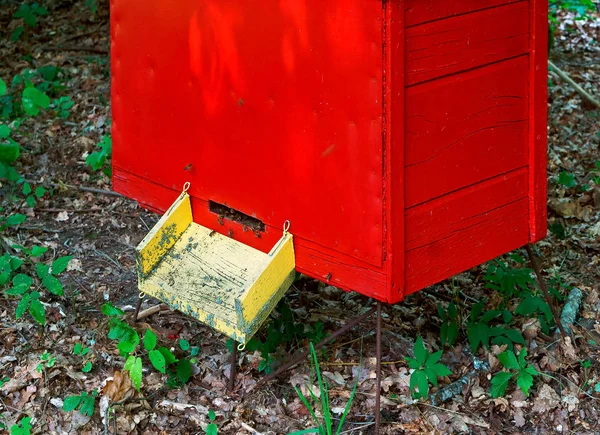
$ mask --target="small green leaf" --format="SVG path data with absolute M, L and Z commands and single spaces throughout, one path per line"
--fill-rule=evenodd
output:
M 29 290 L 29 286 L 21 285 L 20 285 L 10 288 L 4 292 L 10 296 L 14 296 L 21 295 L 25 293 Z
M 126 371 L 130 371 L 133 367 L 134 366 L 135 360 L 136 357 L 132 355 L 128 357 L 124 365 L 124 370 Z
M 52 262 L 51 273 L 56 276 L 60 274 L 66 270 L 72 258 L 72 256 L 64 256 L 56 259 Z
M 515 355 L 512 351 L 505 351 L 498 355 L 499 362 L 500 361 L 505 368 L 515 370 L 519 370 L 520 368 Z
M 427 396 L 429 392 L 429 385 L 426 374 L 423 372 L 413 372 L 415 373 L 419 373 L 417 376 L 417 383 L 419 391 L 419 396 L 423 398 L 427 397 Z
M 35 199 L 33 195 L 29 195 L 25 200 L 27 205 L 32 208 L 35 207 Z
M 521 371 L 517 377 L 517 385 L 523 392 L 526 396 L 529 396 L 529 391 L 532 386 L 534 381 L 533 376 L 525 371 Z
M 15 141 L 10 138 L 5 138 L 6 142 L 0 142 L 0 163 L 10 165 L 15 162 L 18 158 L 20 154 L 20 145 Z M 11 166 L 6 167 L 3 165 L 0 167 L 8 169 L 3 170 L 4 174 L 1 176 L 8 178 L 6 173 Z
M 109 317 L 119 317 L 124 315 L 126 313 L 120 309 L 116 307 L 109 303 L 106 303 L 101 306 L 101 312 L 105 315 Z
M 75 410 L 80 404 L 81 400 L 81 396 L 77 395 L 79 396 L 67 396 L 64 401 L 63 404 L 63 408 L 62 406 L 63 411 L 70 412 Z
M 28 195 L 31 194 L 32 191 L 31 186 L 28 182 L 24 182 L 26 183 L 23 183 L 22 192 L 24 195 Z
M 519 331 L 515 329 L 509 329 L 504 332 L 504 335 L 509 338 L 512 342 L 523 345 L 526 345 L 526 342 L 520 331 Z
M 492 378 L 491 383 L 492 387 L 491 392 L 492 397 L 500 397 L 504 395 L 507 387 L 510 380 L 513 376 L 510 372 L 499 372 Z
M 423 342 L 422 338 L 419 336 L 416 341 L 414 345 L 414 353 L 416 361 L 418 361 L 421 365 L 424 364 L 428 357 L 429 353 L 425 348 Z
M 144 348 L 148 351 L 153 350 L 156 346 L 157 342 L 157 338 L 155 334 L 149 329 L 147 329 L 144 338 Z
M 33 299 L 30 304 L 29 307 L 29 311 L 32 316 L 39 324 L 43 325 L 46 323 L 45 314 L 45 309 L 41 303 L 38 299 Z
M 22 316 L 27 310 L 31 301 L 31 294 L 24 294 L 17 306 L 15 314 L 16 319 L 18 319 L 22 317 Z
M 4 124 L 0 124 L 0 139 L 5 139 L 9 137 L 12 131 L 10 127 L 9 126 Z
M 443 351 L 437 351 L 436 353 L 430 354 L 426 362 L 426 366 L 429 367 L 433 366 L 434 365 L 441 359 Z
M 192 373 L 191 366 L 190 362 L 186 359 L 183 359 L 178 362 L 177 367 L 177 376 L 182 383 L 186 384 L 191 377 Z
M 218 427 L 216 424 L 212 423 L 211 423 L 207 425 L 206 430 L 206 435 L 218 435 Z
M 6 224 L 10 226 L 13 226 L 18 225 L 22 223 L 26 220 L 26 216 L 22 214 L 13 214 L 6 219 Z
M 559 175 L 558 180 L 558 184 L 562 185 L 567 188 L 571 188 L 576 186 L 575 178 L 573 174 L 562 171 Z
M 48 247 L 44 247 L 35 245 L 32 248 L 31 252 L 31 256 L 34 257 L 38 257 L 42 255 L 46 252 L 48 251 Z
M 31 277 L 27 275 L 23 274 L 18 274 L 14 276 L 12 281 L 15 286 L 19 286 L 20 285 L 25 286 L 28 288 L 32 285 L 33 281 Z
M 58 296 L 62 296 L 64 294 L 64 290 L 62 285 L 60 281 L 55 277 L 51 275 L 46 275 L 42 280 L 43 285 L 52 293 Z
M 82 352 L 82 349 L 83 347 L 81 343 L 76 343 L 74 346 L 73 350 L 73 354 L 78 355 Z
M 161 353 L 165 360 L 166 365 L 169 365 L 174 363 L 178 361 L 178 360 L 174 355 L 168 348 L 165 347 L 161 347 L 157 350 Z
M 166 373 L 166 362 L 164 357 L 160 351 L 158 350 L 153 350 L 149 352 L 148 356 L 153 366 L 160 372 L 164 374 Z
M 4 96 L 6 94 L 7 90 L 7 86 L 3 79 L 1 77 L 0 79 L 0 96 Z
M 49 275 L 50 269 L 50 267 L 46 264 L 40 262 L 36 264 L 36 273 L 39 278 L 42 279 Z
M 40 109 L 45 109 L 49 107 L 50 103 L 50 98 L 43 92 L 32 86 L 25 88 L 23 92 L 22 99 L 23 108 L 26 113 L 31 116 L 35 116 L 39 113 Z
M 138 391 L 140 391 L 141 384 L 142 378 L 142 362 L 141 358 L 135 356 L 135 360 L 130 370 L 129 369 L 131 379 L 133 384 Z
M 213 410 L 209 410 L 208 413 L 208 417 L 210 421 L 215 421 L 216 417 L 216 415 L 214 411 Z
M 88 416 L 92 416 L 94 411 L 95 400 L 97 393 L 94 389 L 94 392 L 89 397 L 86 393 L 82 393 L 82 398 L 80 410 L 81 414 L 87 415 Z
M 451 375 L 452 373 L 448 368 L 448 367 L 443 364 L 439 363 L 435 364 L 431 368 L 435 373 L 438 377 L 443 377 Z
M 42 186 L 37 186 L 34 193 L 37 198 L 42 198 L 45 194 L 48 191 Z
M 184 339 L 180 339 L 179 342 L 180 347 L 183 351 L 187 351 L 190 347 L 190 343 L 186 340 Z
M 86 362 L 82 369 L 82 372 L 87 373 L 91 371 L 92 367 L 92 363 L 89 361 L 87 362 Z

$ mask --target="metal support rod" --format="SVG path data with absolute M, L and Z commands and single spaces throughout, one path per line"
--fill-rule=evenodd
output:
M 133 316 L 133 322 L 136 323 L 137 323 L 138 315 L 144 298 L 142 297 L 138 297 L 137 305 L 136 306 Z
M 540 267 L 537 258 L 533 252 L 532 245 L 528 244 L 526 247 L 531 264 L 537 278 L 539 285 L 550 308 L 555 322 L 560 331 L 563 338 L 567 338 L 567 334 L 563 326 L 559 316 L 555 305 L 550 294 L 549 293 L 544 280 L 542 276 Z
M 233 348 L 231 354 L 231 362 L 230 375 L 228 384 L 228 388 L 229 392 L 232 392 L 234 388 L 235 384 L 236 375 L 237 369 L 237 352 L 238 354 L 237 342 L 233 341 Z
M 381 387 L 381 311 L 382 305 L 379 300 L 377 303 L 376 332 L 376 393 L 375 400 L 376 398 L 375 407 L 375 435 L 379 435 L 380 431 L 381 409 L 380 405 Z
M 314 346 L 315 350 L 319 349 L 354 327 L 374 313 L 377 309 L 375 306 L 357 318 L 354 319 Z M 302 352 L 291 358 L 288 362 L 283 364 L 279 369 L 258 381 L 254 388 L 254 389 L 259 387 L 276 378 L 288 370 L 308 357 L 309 353 L 308 350 Z

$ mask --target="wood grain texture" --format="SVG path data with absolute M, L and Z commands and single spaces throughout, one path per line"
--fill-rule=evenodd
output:
M 516 2 L 521 0 L 463 0 L 459 1 L 451 0 L 404 0 L 405 7 L 406 25 L 411 26 L 427 22 L 485 9 Z
M 529 204 L 530 210 L 530 242 L 533 243 L 544 238 L 547 231 L 547 116 L 548 109 L 547 102 L 548 36 L 548 22 L 547 18 L 548 0 L 531 0 L 531 16 L 530 65 L 530 123 L 531 123 L 529 148 L 530 182 Z
M 478 67 L 487 64 L 527 53 L 529 46 L 529 4 L 526 0 L 520 2 L 467 14 L 412 27 L 406 30 L 406 84 L 410 85 Z
M 526 171 L 520 170 L 510 175 L 452 194 L 447 197 L 432 201 L 425 206 L 412 209 L 407 212 L 407 234 L 410 238 L 407 243 L 407 294 L 411 293 L 440 281 L 526 244 L 528 240 L 528 207 Z M 432 227 L 432 235 L 423 230 Z M 513 192 L 502 192 L 503 189 L 513 189 Z M 492 193 L 496 193 L 498 197 L 488 197 Z
M 406 94 L 407 115 L 406 119 L 405 172 L 405 203 L 407 208 L 518 168 L 528 165 L 528 58 L 523 56 L 467 72 L 408 88 Z

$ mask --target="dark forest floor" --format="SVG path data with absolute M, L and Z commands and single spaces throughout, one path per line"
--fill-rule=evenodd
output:
M 65 121 L 46 113 L 24 123 L 19 141 L 24 150 L 16 166 L 28 181 L 52 189 L 31 208 L 10 194 L 10 185 L 0 186 L 1 204 L 6 214 L 17 211 L 29 217 L 25 223 L 0 233 L 4 251 L 14 244 L 47 246 L 53 256 L 74 256 L 64 277 L 65 297 L 45 297 L 47 327 L 37 327 L 28 315 L 15 320 L 16 298 L 0 296 L 0 422 L 9 428 L 25 416 L 32 416 L 33 433 L 114 433 L 115 427 L 119 433 L 206 433 L 209 409 L 215 411 L 220 434 L 281 434 L 312 427 L 309 414 L 292 387 L 315 384 L 308 361 L 267 386 L 247 393 L 263 375 L 260 352 L 240 352 L 236 393 L 228 395 L 229 353 L 223 336 L 179 313 L 163 308 L 135 325 L 140 332 L 152 327 L 163 345 L 179 350 L 178 340 L 183 338 L 199 348 L 191 380 L 181 388 L 167 389 L 166 377 L 146 366 L 140 394 L 127 382 L 116 385 L 114 374 L 124 368 L 114 341 L 107 339 L 108 321 L 99 308 L 107 301 L 131 314 L 136 303 L 135 247 L 159 218 L 122 197 L 66 187 L 70 185 L 111 190 L 110 178 L 85 166 L 86 157 L 110 130 L 109 15 L 107 2 L 101 2 L 96 15 L 82 2 L 45 2 L 50 12 L 16 42 L 10 42 L 11 31 L 21 23 L 11 18 L 18 6 L 0 6 L 0 70 L 0 76 L 8 83 L 15 74 L 47 65 L 59 67 L 65 88 L 57 94 L 71 97 L 75 104 Z M 574 331 L 573 341 L 566 343 L 542 333 L 535 318 L 516 317 L 513 324 L 527 338 L 528 360 L 544 376 L 537 376 L 528 398 L 512 383 L 503 398 L 490 397 L 490 377 L 502 368 L 496 356 L 505 349 L 496 345 L 478 351 L 476 357 L 491 364 L 491 369 L 473 376 L 458 395 L 439 405 L 408 400 L 410 372 L 404 358 L 410 355 L 416 336 L 421 336 L 429 350 L 440 350 L 440 320 L 437 307 L 456 300 L 463 321 L 476 301 L 487 298 L 486 309 L 496 308 L 503 302 L 499 294 L 486 288 L 486 264 L 409 297 L 401 304 L 385 307 L 383 321 L 383 433 L 491 433 L 600 432 L 600 186 L 593 182 L 595 163 L 600 161 L 600 112 L 551 72 L 549 119 L 549 236 L 538 245 L 547 280 L 564 297 L 575 286 L 583 291 L 583 302 Z M 338 419 L 358 375 L 357 394 L 342 434 L 368 433 L 372 429 L 374 397 L 374 323 L 367 320 L 319 353 L 323 374 L 330 384 L 333 412 Z M 345 320 L 358 316 L 371 301 L 303 278 L 285 296 L 296 323 L 306 324 L 315 338 L 339 328 Z M 561 19 L 552 60 L 591 93 L 600 99 L 600 15 L 591 21 L 577 21 L 565 14 Z M 441 381 L 441 388 L 472 370 L 474 358 L 469 351 L 465 320 L 456 343 L 441 359 L 453 373 Z M 66 396 L 100 390 L 92 417 L 61 410 Z M 289 341 L 271 356 L 275 368 L 287 352 L 308 346 L 307 339 Z M 78 341 L 90 348 L 91 372 L 81 372 L 82 358 L 71 351 Z M 36 370 L 45 351 L 55 359 L 53 366 Z M 114 408 L 116 420 L 105 420 L 107 403 L 125 401 Z M 141 310 L 158 305 L 156 300 L 146 300 Z M 259 338 L 269 338 L 267 328 L 261 329 Z M 522 267 L 505 257 L 510 267 Z

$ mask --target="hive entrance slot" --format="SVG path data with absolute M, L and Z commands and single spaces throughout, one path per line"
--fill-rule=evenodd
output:
M 260 220 L 256 218 L 222 204 L 209 200 L 209 210 L 214 213 L 224 218 L 241 224 L 246 227 L 247 227 L 256 232 L 256 231 L 265 232 L 265 224 Z

